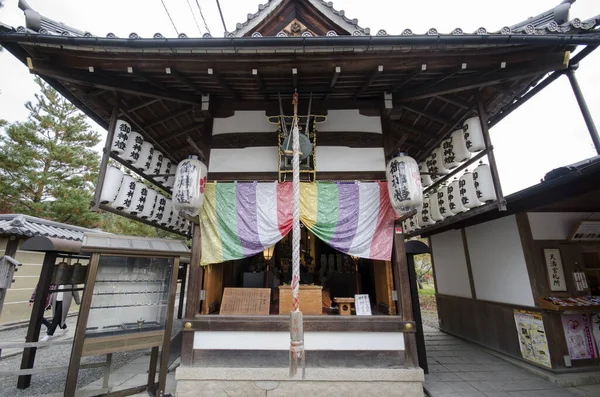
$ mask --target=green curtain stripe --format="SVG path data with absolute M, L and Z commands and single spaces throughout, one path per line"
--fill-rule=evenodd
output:
M 216 208 L 219 227 L 219 233 L 222 244 L 223 257 L 223 261 L 227 261 L 235 259 L 239 259 L 243 257 L 243 252 L 241 243 L 237 234 L 236 187 L 237 183 L 217 183 L 216 198 Z
M 317 183 L 317 194 L 318 198 L 317 217 L 317 223 L 314 231 L 321 240 L 328 243 L 336 230 L 338 218 L 338 189 L 337 184 L 327 183 Z

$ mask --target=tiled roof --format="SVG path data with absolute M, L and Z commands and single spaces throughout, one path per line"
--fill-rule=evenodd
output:
M 504 35 L 524 35 L 569 34 L 600 32 L 596 28 L 600 27 L 600 15 L 584 20 L 578 18 L 568 19 L 569 9 L 574 0 L 565 0 L 559 5 L 536 16 L 510 26 L 506 26 L 497 31 L 481 27 L 474 32 L 467 32 L 459 27 L 449 32 L 439 32 L 436 28 L 432 28 L 425 32 L 419 33 L 414 32 L 410 29 L 404 29 L 400 36 L 442 36 L 499 34 Z M 24 33 L 33 33 L 79 37 L 101 37 L 68 26 L 43 16 L 24 4 L 20 4 L 25 13 L 26 19 L 26 27 L 21 26 L 17 28 L 17 32 Z M 337 10 L 333 8 L 333 3 L 322 0 L 305 0 L 310 2 L 335 22 L 344 26 L 352 35 L 359 36 L 370 35 L 370 29 L 359 27 L 357 19 L 347 18 L 343 10 Z M 259 5 L 257 13 L 248 14 L 246 22 L 238 23 L 234 32 L 226 32 L 224 36 L 233 38 L 243 36 L 279 6 L 283 0 L 270 0 L 265 4 Z M 127 37 L 131 39 L 144 39 L 134 32 Z M 380 30 L 375 34 L 379 36 L 391 36 L 384 30 Z M 161 33 L 157 33 L 151 38 L 160 39 L 166 38 Z M 109 33 L 104 36 L 110 38 L 118 38 L 115 34 Z M 177 38 L 187 38 L 186 33 L 181 33 Z M 330 31 L 328 36 L 338 36 L 336 32 Z M 261 37 L 260 32 L 255 32 L 252 37 Z M 212 36 L 207 33 L 202 36 L 208 39 Z
M 347 17 L 344 10 L 335 10 L 331 1 L 317 0 L 307 0 L 312 4 L 330 19 L 338 23 L 340 26 L 345 27 L 348 33 L 355 35 L 370 35 L 370 29 L 359 27 L 357 19 L 352 19 Z M 270 0 L 265 4 L 260 4 L 256 13 L 247 15 L 247 20 L 236 25 L 236 30 L 230 33 L 226 33 L 226 37 L 240 37 L 247 33 L 250 28 L 256 25 L 283 3 L 283 0 Z
M 69 240 L 82 241 L 84 233 L 89 232 L 99 233 L 97 230 L 89 229 L 65 224 L 46 220 L 27 215 L 17 214 L 4 214 L 0 216 L 0 234 L 6 234 L 31 237 L 40 236 L 57 238 Z

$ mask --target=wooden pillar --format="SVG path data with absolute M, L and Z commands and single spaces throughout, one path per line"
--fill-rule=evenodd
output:
M 110 152 L 118 118 L 121 99 L 121 94 L 118 92 L 111 116 L 107 132 L 107 136 L 99 170 L 99 172 L 91 208 L 94 211 L 99 211 L 101 192 L 102 192 L 108 161 L 110 157 Z
M 417 280 L 413 254 L 408 254 L 407 259 L 408 273 L 412 307 L 416 330 L 416 337 L 418 360 L 419 366 L 423 369 L 425 374 L 428 374 L 428 367 L 425 346 L 424 333 L 417 287 Z
M 413 313 L 412 301 L 410 289 L 410 279 L 403 232 L 401 222 L 396 222 L 394 231 L 393 252 L 392 261 L 395 285 L 399 301 L 398 314 L 402 316 L 402 320 L 406 322 L 414 322 Z M 405 356 L 405 365 L 409 368 L 414 368 L 418 367 L 418 359 L 416 339 L 416 334 L 413 332 L 404 332 Z
M 38 342 L 41 326 L 41 320 L 44 314 L 46 297 L 48 295 L 53 271 L 57 255 L 56 252 L 47 252 L 45 255 L 38 283 L 36 289 L 36 296 L 34 301 L 25 342 Z M 37 347 L 24 348 L 20 369 L 32 369 L 34 366 Z M 22 375 L 18 377 L 17 388 L 24 389 L 29 387 L 31 382 L 31 375 Z
M 178 309 L 178 313 L 177 318 L 182 320 L 183 314 L 184 300 L 186 288 L 186 284 L 187 274 L 188 265 L 186 264 L 182 264 L 182 269 L 183 277 L 181 278 L 180 295 Z
M 15 257 L 17 252 L 19 243 L 20 242 L 20 238 L 21 237 L 12 235 L 7 238 L 9 239 L 8 240 L 7 245 L 5 249 L 4 255 L 12 257 L 13 259 L 17 259 Z
M 203 269 L 200 262 L 202 249 L 201 244 L 201 230 L 199 224 L 194 224 L 192 232 L 192 242 L 191 255 L 189 267 L 189 279 L 186 306 L 185 315 L 185 320 L 193 320 L 200 311 L 200 296 L 203 285 Z M 191 365 L 193 360 L 193 349 L 194 331 L 184 331 L 181 356 L 181 361 L 182 365 Z

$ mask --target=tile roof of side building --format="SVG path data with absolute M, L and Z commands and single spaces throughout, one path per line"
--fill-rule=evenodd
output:
M 560 4 L 540 14 L 510 26 L 506 26 L 498 30 L 491 30 L 481 27 L 474 32 L 465 32 L 462 28 L 457 28 L 448 33 L 441 33 L 434 27 L 423 33 L 415 33 L 410 29 L 403 29 L 401 36 L 436 36 L 485 35 L 490 34 L 513 35 L 575 34 L 580 33 L 600 33 L 596 28 L 600 25 L 600 15 L 583 20 L 578 18 L 569 19 L 569 12 L 571 5 L 577 0 L 563 0 Z M 25 0 L 19 0 L 19 6 L 25 13 L 26 27 L 21 26 L 16 29 L 18 33 L 36 33 L 50 35 L 58 35 L 80 37 L 100 37 L 88 32 L 71 27 L 41 15 L 27 4 Z M 333 8 L 333 3 L 322 0 L 307 0 L 322 13 L 354 36 L 370 36 L 370 29 L 359 27 L 357 19 L 347 18 L 343 10 L 337 10 Z M 278 8 L 286 0 L 270 0 L 265 4 L 259 5 L 258 11 L 253 14 L 248 14 L 247 20 L 236 25 L 236 30 L 232 32 L 225 32 L 225 37 L 232 38 L 239 38 L 247 34 Z M 390 36 L 385 30 L 379 30 L 375 36 Z M 144 39 L 134 32 L 129 35 L 129 39 Z M 166 38 L 160 33 L 156 33 L 152 39 L 162 39 Z M 108 33 L 106 38 L 118 38 L 114 33 Z M 252 37 L 261 37 L 261 32 L 253 32 Z M 202 37 L 207 39 L 213 37 L 206 32 Z M 330 31 L 328 35 L 337 36 L 338 32 Z M 180 33 L 178 37 L 183 38 L 189 37 L 184 33 Z
M 82 241 L 84 233 L 104 233 L 100 231 L 47 220 L 27 215 L 19 214 L 0 214 L 0 235 L 14 235 L 30 237 L 40 236 L 64 239 L 69 240 Z

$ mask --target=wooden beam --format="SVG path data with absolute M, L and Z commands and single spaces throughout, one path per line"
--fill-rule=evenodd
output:
M 330 90 L 330 92 L 329 92 L 325 95 L 324 100 L 327 100 L 336 86 L 338 80 L 341 73 L 341 68 L 340 66 L 336 66 L 329 86 Z
M 161 141 L 163 143 L 167 141 L 187 134 L 192 131 L 196 130 L 201 127 L 201 123 L 195 123 L 188 125 L 185 126 L 175 131 L 164 137 Z
M 160 102 L 160 99 L 153 99 L 148 101 L 144 101 L 139 104 L 134 106 L 127 109 L 127 112 L 134 112 L 141 109 L 145 108 L 155 103 Z M 120 116 L 124 114 L 124 110 L 120 110 L 119 115 Z M 104 92 L 106 90 L 100 90 Z
M 420 69 L 414 71 L 407 75 L 405 79 L 391 88 L 390 92 L 393 92 L 397 91 L 405 85 L 421 74 L 422 72 L 421 68 L 418 68 Z
M 553 71 L 564 69 L 564 55 L 560 54 L 560 61 L 556 53 L 551 56 L 545 57 L 525 65 L 516 65 L 509 69 L 498 69 L 493 73 L 485 75 L 485 72 L 475 75 L 453 80 L 430 88 L 420 88 L 409 91 L 403 91 L 397 98 L 398 102 L 405 103 L 436 96 L 470 90 L 486 86 L 491 86 L 499 84 L 503 82 L 540 76 Z
M 164 124 L 165 122 L 179 117 L 192 112 L 193 108 L 191 107 L 184 107 L 179 109 L 173 110 L 169 110 L 167 116 L 161 116 L 151 120 L 141 128 L 145 129 L 154 127 L 160 124 Z
M 354 96 L 355 99 L 359 97 L 379 76 L 383 71 L 384 67 L 383 65 L 378 65 L 377 69 L 373 71 L 369 77 L 363 84 L 359 89 Z
M 156 89 L 129 79 L 106 74 L 104 78 L 95 73 L 83 72 L 77 69 L 65 68 L 61 68 L 43 61 L 35 60 L 30 62 L 30 73 L 51 77 L 60 80 L 113 91 L 162 99 L 176 102 L 189 103 L 195 104 L 200 103 L 200 99 L 193 95 L 173 92 L 171 89 L 167 91 Z
M 441 95 L 433 97 L 435 98 L 463 109 L 471 109 L 474 107 L 473 106 L 466 102 L 458 99 L 442 95 Z
M 259 73 L 258 69 L 252 69 L 252 75 L 253 75 L 259 91 L 263 96 L 266 99 L 268 99 L 268 95 L 264 94 L 265 88 L 262 78 Z
M 437 136 L 436 134 L 426 131 L 418 129 L 410 125 L 404 123 L 391 121 L 392 131 L 396 132 L 399 130 L 403 131 L 414 136 L 421 137 L 433 137 Z
M 325 171 L 323 172 L 317 172 L 317 180 L 321 181 L 346 180 L 350 181 L 361 180 L 386 180 L 385 171 L 357 171 L 353 172 L 333 171 L 329 172 Z M 278 175 L 276 171 L 271 172 L 249 172 L 245 173 L 235 172 L 209 172 L 208 177 L 209 181 L 274 181 L 278 179 Z
M 322 132 L 318 133 L 318 146 L 342 146 L 354 148 L 373 148 L 382 147 L 382 134 L 357 131 L 340 131 L 336 132 Z M 246 132 L 219 134 L 213 137 L 212 147 L 216 149 L 241 148 L 252 147 L 268 147 L 277 145 L 277 133 L 273 131 L 271 132 Z
M 406 106 L 402 106 L 402 108 L 418 115 L 434 121 L 441 124 L 448 126 L 452 126 L 454 123 L 453 121 L 445 119 L 441 117 L 430 114 L 423 110 L 418 109 L 413 107 Z
M 298 73 L 297 68 L 292 68 L 292 74 L 293 88 L 296 89 L 298 88 Z
M 222 76 L 218 73 L 212 68 L 208 68 L 207 72 L 209 77 L 210 78 L 221 87 L 236 99 L 239 97 L 237 93 L 232 89 L 228 83 L 223 80 Z
M 171 69 L 170 70 L 170 74 L 179 81 L 184 84 L 190 88 L 198 95 L 204 95 L 204 92 L 197 88 L 195 84 L 187 77 L 181 73 L 175 70 Z

